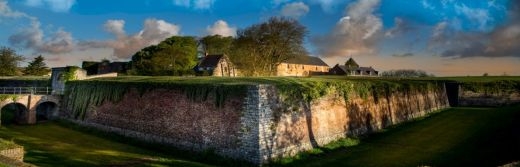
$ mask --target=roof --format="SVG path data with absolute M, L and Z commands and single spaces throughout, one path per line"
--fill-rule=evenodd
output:
M 360 67 L 358 68 L 357 69 L 357 70 L 364 71 L 377 71 L 371 67 Z
M 353 58 L 349 58 L 349 59 L 345 64 L 345 66 L 355 67 L 359 67 L 360 66 L 356 63 L 358 62 L 355 62 Z
M 377 71 L 371 67 L 357 67 L 359 68 L 355 68 L 354 70 L 365 71 Z M 341 65 L 337 64 L 336 66 L 337 66 L 342 70 L 345 72 L 349 71 L 348 70 L 346 66 L 345 65 Z
M 295 64 L 313 65 L 320 66 L 329 66 L 324 62 L 320 59 L 320 58 L 312 56 L 297 56 L 288 60 L 284 61 L 284 63 Z
M 225 56 L 223 54 L 219 54 L 217 55 L 208 55 L 203 58 L 199 64 L 198 67 L 216 67 L 221 58 Z

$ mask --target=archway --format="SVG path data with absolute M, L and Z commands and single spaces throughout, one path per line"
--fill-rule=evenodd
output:
M 26 106 L 20 103 L 10 103 L 1 108 L 1 112 L 0 114 L 1 120 L 1 124 L 5 125 L 14 123 L 21 124 L 27 121 L 27 117 L 28 110 Z
M 37 121 L 43 121 L 48 120 L 56 113 L 57 113 L 58 108 L 56 103 L 52 102 L 42 102 L 44 103 L 40 103 L 36 108 L 36 115 Z

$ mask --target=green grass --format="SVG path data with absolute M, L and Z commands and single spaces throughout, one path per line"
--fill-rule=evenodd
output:
M 185 160 L 173 157 L 157 152 L 113 141 L 60 126 L 55 121 L 33 126 L 19 126 L 11 125 L 0 127 L 0 137 L 9 140 L 14 140 L 15 143 L 23 146 L 26 152 L 24 161 L 39 166 L 210 166 L 205 164 Z
M 496 166 L 506 164 L 520 160 L 520 105 L 511 107 L 499 108 L 453 108 L 430 116 L 429 118 L 399 125 L 383 132 L 371 135 L 361 140 L 360 144 L 350 147 L 330 150 L 324 149 L 320 152 L 308 155 L 303 158 L 283 161 L 275 165 L 288 166 L 420 166 L 424 165 L 433 166 Z
M 15 144 L 13 141 L 9 141 L 1 139 L 0 140 L 0 150 L 3 150 L 17 148 L 21 146 Z

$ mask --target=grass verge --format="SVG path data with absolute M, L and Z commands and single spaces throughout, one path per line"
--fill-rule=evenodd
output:
M 187 160 L 155 151 L 117 142 L 106 138 L 77 131 L 67 128 L 54 122 L 47 122 L 49 123 L 40 124 L 36 126 L 19 126 L 11 125 L 0 127 L 0 137 L 5 139 L 12 140 L 16 143 L 23 146 L 26 151 L 24 161 L 39 166 L 211 166 L 206 164 Z

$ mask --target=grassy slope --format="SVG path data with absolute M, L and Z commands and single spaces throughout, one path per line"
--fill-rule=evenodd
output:
M 305 159 L 296 161 L 285 165 L 294 166 L 417 166 L 421 165 L 440 166 L 497 166 L 520 160 L 520 106 L 500 108 L 453 108 L 434 115 L 430 118 L 397 126 L 385 132 L 373 135 L 362 140 L 361 144 L 352 147 L 333 150 L 323 154 L 313 155 Z
M 30 163 L 40 166 L 97 166 L 101 165 L 106 166 L 208 166 L 201 163 L 186 161 L 163 155 L 159 153 L 115 142 L 59 126 L 51 121 L 50 123 L 40 124 L 36 126 L 6 126 L 0 128 L 0 137 L 6 139 L 14 139 L 15 143 L 24 146 L 26 153 L 24 161 Z

